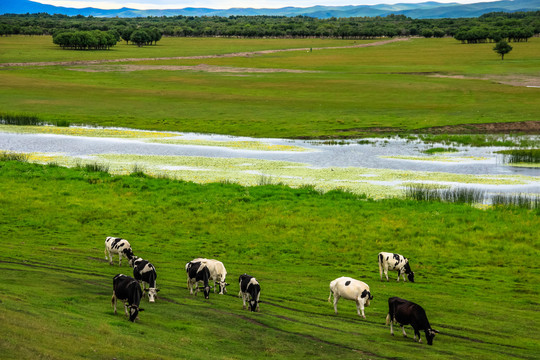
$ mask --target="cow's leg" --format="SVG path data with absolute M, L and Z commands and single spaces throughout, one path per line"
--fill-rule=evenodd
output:
M 337 304 L 340 297 L 339 295 L 334 293 L 334 300 L 333 302 L 334 306 L 335 314 L 338 314 L 337 308 Z
M 403 336 L 406 337 L 407 337 L 407 335 L 404 329 L 404 325 L 400 324 L 402 331 Z
M 130 314 L 129 316 L 128 308 L 128 304 L 125 300 L 124 302 L 124 307 L 126 318 L 127 316 L 129 319 Z
M 390 332 L 392 336 L 394 336 L 393 327 L 393 321 L 394 320 L 390 319 Z M 387 319 L 388 322 L 388 319 L 390 315 L 391 314 L 388 314 Z
M 388 274 L 388 264 L 384 264 L 384 272 L 387 282 L 389 281 Z
M 414 329 L 414 334 L 415 332 L 414 338 L 415 342 L 418 335 L 418 341 L 419 343 L 423 342 L 421 340 L 419 329 L 415 328 Z
M 114 314 L 117 314 L 116 304 L 117 300 L 114 290 L 113 293 L 111 301 L 112 305 L 114 309 Z
M 357 314 L 365 319 L 366 318 L 364 312 L 364 302 L 361 300 L 357 298 L 356 300 L 357 310 Z
M 109 262 L 110 265 L 113 265 L 113 256 L 111 252 L 107 250 L 106 251 L 106 258 Z M 108 253 L 108 257 L 107 259 L 107 255 Z
M 243 293 L 242 292 L 243 308 L 245 311 L 246 307 L 246 300 L 248 296 L 247 294 Z
M 122 254 L 122 252 L 119 252 L 119 266 L 121 266 Z

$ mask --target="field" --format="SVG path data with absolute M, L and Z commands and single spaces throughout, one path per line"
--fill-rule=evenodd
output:
M 356 136 L 364 128 L 389 127 L 414 130 L 435 126 L 501 122 L 536 121 L 540 118 L 540 109 L 537 105 L 539 89 L 526 86 L 539 86 L 540 38 L 533 38 L 527 43 L 516 43 L 503 62 L 492 49 L 492 44 L 464 45 L 452 39 L 413 39 L 369 47 L 330 49 L 319 48 L 359 45 L 369 42 L 344 40 L 210 39 L 163 38 L 157 45 L 140 48 L 120 43 L 110 51 L 70 51 L 54 46 L 50 37 L 0 37 L 0 63 L 47 61 L 86 61 L 90 60 L 205 56 L 276 49 L 299 49 L 303 50 L 229 57 L 193 58 L 47 66 L 19 66 L 3 67 L 0 73 L 0 112 L 12 114 L 35 114 L 45 121 L 59 121 L 146 129 L 203 132 L 262 137 L 291 137 Z
M 202 184 L 149 176 L 134 170 L 130 176 L 101 172 L 98 164 L 65 168 L 52 160 L 40 165 L 0 158 L 0 266 L 4 278 L 0 289 L 1 359 L 338 359 L 539 359 L 540 336 L 537 330 L 540 288 L 540 211 L 506 207 L 480 209 L 468 205 L 391 199 L 378 200 L 344 191 L 319 192 L 315 183 L 294 188 L 273 184 L 246 187 L 226 181 Z M 368 128 L 388 127 L 414 131 L 434 126 L 539 120 L 538 96 L 540 83 L 540 38 L 516 44 L 503 62 L 492 50 L 493 44 L 464 45 L 452 39 L 410 39 L 370 47 L 319 49 L 371 44 L 375 41 L 292 39 L 191 39 L 163 38 L 157 45 L 140 48 L 120 43 L 110 51 L 65 51 L 53 45 L 50 37 L 0 37 L 0 115 L 34 115 L 43 121 L 282 138 L 359 136 Z M 117 273 L 132 274 L 127 264 L 110 266 L 104 258 L 104 241 L 107 236 L 121 236 L 131 241 L 135 254 L 151 261 L 157 267 L 158 301 L 152 305 L 143 300 L 140 320 L 131 324 L 120 311 L 116 316 L 111 309 L 112 279 Z M 385 322 L 390 296 L 399 296 L 423 305 L 433 328 L 440 331 L 432 345 L 414 343 L 410 326 L 406 328 L 410 337 L 392 336 Z M 228 267 L 228 295 L 211 294 L 209 300 L 188 294 L 184 265 L 195 257 L 218 258 Z M 374 298 L 364 320 L 357 316 L 354 302 L 340 299 L 337 316 L 328 300 L 330 280 L 347 275 L 368 283 Z M 409 257 L 417 282 L 409 283 L 379 280 L 377 257 L 379 251 L 398 252 Z M 243 272 L 257 277 L 262 287 L 260 313 L 243 311 L 236 280 Z M 304 49 L 234 56 L 210 56 L 270 49 Z M 70 63 L 5 66 L 1 63 L 65 61 Z M 181 59 L 153 59 L 149 58 L 185 57 Z
M 82 169 L 4 161 L 0 163 L 0 231 L 2 235 L 0 265 L 4 278 L 0 292 L 0 317 L 3 333 L 0 346 L 3 359 L 71 359 L 84 358 L 179 359 L 311 358 L 414 359 L 536 359 L 540 350 L 537 327 L 540 271 L 538 263 L 540 217 L 537 211 L 498 209 L 479 210 L 465 205 L 417 202 L 400 200 L 370 201 L 342 192 L 319 193 L 310 188 L 294 189 L 273 185 L 247 188 L 225 183 L 202 185 L 137 175 L 117 176 Z M 104 238 L 120 235 L 131 241 L 136 254 L 152 261 L 158 270 L 159 300 L 154 304 L 143 303 L 139 321 L 131 324 L 122 313 L 114 316 L 110 303 L 113 276 L 118 273 L 131 274 L 127 264 L 110 266 L 104 259 Z M 389 296 L 400 296 L 420 303 L 426 310 L 432 326 L 440 331 L 432 346 L 415 343 L 412 338 L 392 337 L 384 324 Z M 229 294 L 221 296 L 212 293 L 209 300 L 189 295 L 185 283 L 184 263 L 199 256 L 221 259 L 228 269 Z M 369 283 L 374 298 L 364 320 L 357 317 L 354 302 L 340 300 L 338 316 L 327 301 L 329 281 L 346 274 Z M 389 283 L 379 281 L 376 257 L 380 250 L 397 251 L 410 256 L 416 283 L 397 283 L 393 272 Z M 257 277 L 262 285 L 261 313 L 242 311 L 236 280 L 244 271 Z

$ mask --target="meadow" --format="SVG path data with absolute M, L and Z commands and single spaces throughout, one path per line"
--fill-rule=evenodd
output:
M 12 114 L 34 114 L 44 121 L 55 123 L 78 123 L 158 130 L 168 130 L 282 138 L 360 136 L 368 128 L 385 127 L 413 131 L 433 126 L 535 120 L 540 119 L 540 108 L 536 105 L 540 89 L 523 86 L 538 82 L 540 38 L 533 38 L 528 42 L 513 44 L 514 49 L 502 62 L 492 48 L 492 44 L 465 45 L 453 39 L 413 39 L 365 48 L 317 49 L 321 47 L 349 46 L 367 41 L 306 39 L 266 39 L 164 38 L 157 45 L 140 48 L 122 43 L 108 51 L 66 51 L 52 44 L 51 38 L 46 36 L 30 37 L 14 36 L 0 38 L 0 63 L 44 61 L 82 61 L 102 59 L 149 58 L 208 55 L 276 49 L 314 48 L 313 51 L 291 51 L 245 56 L 196 59 L 129 61 L 117 63 L 3 67 L 0 73 L 0 112 Z
M 467 205 L 397 200 L 372 201 L 346 192 L 334 191 L 322 194 L 309 187 L 296 189 L 275 185 L 247 187 L 226 183 L 198 184 L 135 174 L 117 177 L 90 167 L 70 168 L 13 161 L 7 158 L 0 162 L 0 268 L 4 274 L 0 294 L 0 319 L 3 335 L 0 340 L 2 359 L 180 359 L 310 358 L 399 359 L 536 359 L 540 350 L 540 338 L 537 331 L 540 270 L 538 264 L 540 212 L 515 208 L 477 209 Z M 110 303 L 113 276 L 118 273 L 131 274 L 127 264 L 110 266 L 104 259 L 105 236 L 123 236 L 130 241 L 136 254 L 151 261 L 157 268 L 160 293 L 156 304 L 143 303 L 139 321 L 131 324 L 121 312 L 114 316 Z M 409 338 L 391 336 L 385 322 L 388 298 L 397 295 L 423 305 L 433 327 L 441 332 L 430 346 L 413 342 L 411 327 L 407 327 Z M 221 259 L 228 269 L 228 295 L 190 296 L 186 288 L 184 264 L 198 256 Z M 367 282 L 374 297 L 364 320 L 357 316 L 354 302 L 340 300 L 337 316 L 328 300 L 328 282 L 344 274 Z M 379 282 L 377 252 L 396 251 L 410 257 L 416 283 L 397 283 L 392 272 L 390 282 Z M 245 272 L 257 277 L 262 286 L 260 313 L 244 311 L 238 295 L 237 277 Z

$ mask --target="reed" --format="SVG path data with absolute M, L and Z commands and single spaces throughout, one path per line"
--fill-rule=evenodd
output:
M 486 195 L 485 191 L 474 188 L 463 188 L 459 187 L 455 188 L 446 188 L 442 189 L 431 185 L 423 184 L 414 184 L 412 185 L 408 185 L 405 190 L 405 198 L 418 201 L 434 201 L 454 203 L 474 204 L 479 203 L 484 203 L 486 199 Z
M 70 127 L 70 122 L 66 120 L 45 121 L 41 119 L 35 114 L 15 113 L 0 113 L 0 124 L 8 125 L 31 126 L 36 126 L 51 125 L 61 127 Z
M 514 150 L 507 150 L 497 152 L 503 155 L 503 163 L 508 164 L 525 163 L 536 164 L 540 164 L 540 149 L 516 149 Z
M 491 200 L 493 206 L 503 208 L 512 208 L 535 209 L 540 209 L 540 196 L 536 195 L 525 194 L 519 193 L 521 194 L 498 194 L 493 196 Z

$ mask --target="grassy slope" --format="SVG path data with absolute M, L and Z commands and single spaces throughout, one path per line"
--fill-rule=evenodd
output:
M 290 137 L 352 134 L 342 130 L 366 127 L 390 126 L 411 129 L 441 125 L 532 120 L 540 119 L 540 109 L 536 104 L 539 89 L 503 85 L 487 80 L 432 78 L 417 73 L 437 72 L 470 76 L 538 76 L 540 39 L 534 38 L 530 42 L 516 44 L 506 60 L 501 62 L 488 44 L 464 45 L 452 39 L 418 39 L 369 48 L 291 52 L 252 57 L 150 62 L 142 64 L 187 65 L 206 64 L 245 67 L 298 69 L 320 71 L 315 73 L 259 73 L 237 74 L 181 71 L 93 72 L 70 71 L 65 67 L 29 68 L 11 68 L 0 71 L 0 80 L 4 85 L 0 90 L 0 112 L 34 113 L 45 119 L 123 126 L 137 128 L 219 133 L 263 137 Z M 143 48 L 139 56 L 175 56 L 290 47 L 306 47 L 306 41 L 280 41 L 224 39 L 220 50 L 216 39 L 164 39 L 160 46 Z M 34 56 L 21 54 L 24 59 L 56 59 L 59 51 L 70 57 L 88 58 L 98 56 L 95 52 L 78 52 L 62 51 L 51 46 L 46 38 L 39 38 L 40 43 L 32 47 L 19 37 L 23 49 Z M 133 57 L 133 47 L 119 44 L 114 50 Z M 104 57 L 116 57 L 117 53 L 99 52 Z M 4 57 L 1 61 L 15 58 L 11 52 Z
M 243 359 L 248 358 L 319 358 L 534 359 L 540 351 L 537 327 L 540 271 L 538 261 L 540 220 L 536 211 L 479 210 L 459 205 L 429 204 L 401 201 L 363 202 L 347 194 L 332 192 L 323 196 L 308 189 L 294 190 L 277 186 L 247 188 L 223 184 L 198 185 L 161 179 L 118 177 L 72 169 L 0 161 L 0 267 L 4 275 L 0 295 L 0 319 L 3 335 L 0 341 L 1 358 L 137 358 Z M 129 238 L 136 254 L 148 259 L 157 266 L 160 298 L 156 304 L 146 304 L 139 323 L 131 324 L 121 315 L 114 316 L 110 307 L 112 278 L 117 272 L 130 273 L 128 267 L 109 266 L 103 259 L 103 241 L 108 234 Z M 386 298 L 398 295 L 424 305 L 433 327 L 442 331 L 431 348 L 397 336 L 393 339 L 384 323 L 387 310 Z M 229 294 L 224 296 L 211 295 L 210 300 L 190 296 L 185 288 L 184 263 L 197 256 L 220 258 L 228 268 Z M 354 303 L 341 300 L 337 317 L 327 299 L 329 281 L 345 274 L 368 282 L 375 297 L 371 307 L 366 309 L 367 320 L 356 317 Z M 400 252 L 410 257 L 418 282 L 413 284 L 379 282 L 376 255 L 380 250 Z M 262 284 L 261 313 L 253 314 L 241 310 L 236 279 L 243 271 L 255 275 Z

